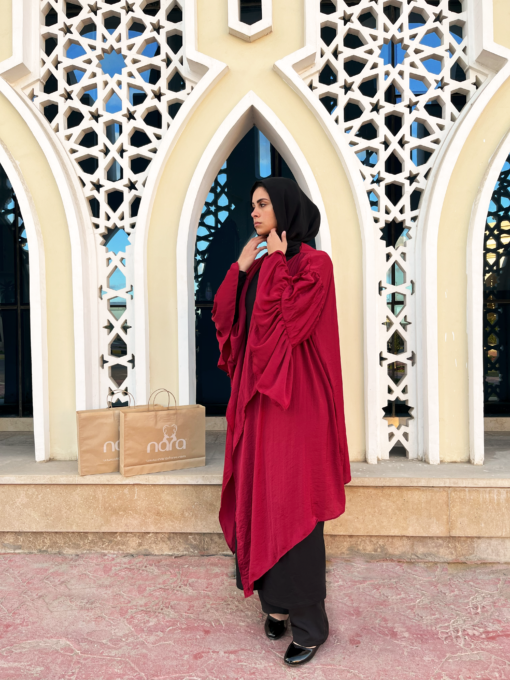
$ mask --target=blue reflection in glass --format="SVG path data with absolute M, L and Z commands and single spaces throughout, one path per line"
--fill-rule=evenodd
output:
M 66 51 L 66 57 L 72 59 L 80 57 L 86 54 L 86 50 L 80 45 L 75 43 L 71 43 Z
M 113 273 L 109 276 L 108 281 L 108 285 L 110 289 L 117 290 L 121 290 L 126 287 L 126 278 L 124 274 L 117 268 L 116 268 Z
M 145 30 L 145 27 L 142 23 L 138 22 L 134 22 L 128 30 L 128 38 L 130 39 L 138 37 L 142 35 Z
M 92 88 L 84 92 L 84 93 L 80 99 L 82 103 L 88 106 L 93 106 L 97 99 L 97 86 L 96 88 Z
M 67 71 L 67 75 L 66 79 L 68 84 L 72 85 L 76 84 L 81 81 L 81 80 L 85 74 L 85 72 L 77 68 Z
M 442 60 L 431 57 L 427 59 L 422 62 L 426 69 L 430 72 L 436 74 L 440 74 L 442 70 Z
M 418 28 L 424 25 L 426 22 L 425 18 L 419 13 L 417 12 L 411 12 L 409 16 L 409 29 L 413 29 Z
M 402 63 L 404 59 L 407 51 L 403 49 L 402 44 L 392 41 L 390 41 L 382 46 L 379 56 L 379 58 L 383 59 L 385 65 L 397 66 L 397 65 Z
M 147 44 L 143 50 L 141 54 L 144 56 L 151 57 L 151 58 L 159 54 L 159 44 L 155 41 Z
M 427 92 L 427 88 L 424 83 L 420 80 L 414 78 L 410 78 L 410 88 L 414 95 L 419 96 L 424 94 Z
M 110 76 L 120 74 L 126 65 L 123 55 L 114 51 L 104 54 L 102 59 L 99 62 L 101 66 L 102 72 Z
M 411 124 L 411 136 L 415 138 L 424 138 L 431 135 L 430 133 L 424 124 L 416 121 Z
M 116 254 L 120 252 L 125 252 L 128 245 L 130 245 L 129 237 L 123 229 L 112 230 L 109 235 L 104 238 L 105 243 L 104 244 L 106 248 L 107 252 L 112 252 Z
M 420 44 L 435 48 L 442 44 L 442 40 L 439 34 L 435 31 L 431 31 L 424 36 L 420 42 Z
M 379 201 L 377 195 L 372 191 L 368 192 L 367 193 L 372 211 L 376 211 L 376 213 L 379 209 Z
M 138 105 L 144 102 L 147 97 L 147 95 L 144 91 L 129 85 L 129 95 L 130 103 L 134 106 Z
M 258 135 L 259 157 L 259 164 L 258 173 L 261 178 L 267 177 L 271 175 L 271 160 L 270 143 L 268 139 L 264 136 L 259 129 Z
M 378 160 L 378 155 L 376 151 L 366 150 L 356 153 L 356 155 L 362 164 L 369 167 L 373 167 L 377 164 Z
M 425 164 L 429 160 L 432 155 L 432 153 L 423 149 L 418 149 L 411 150 L 411 158 L 414 164 L 418 167 Z
M 115 143 L 119 138 L 122 133 L 122 125 L 118 123 L 112 123 L 106 126 L 106 134 L 108 139 L 111 143 Z
M 119 96 L 115 93 L 113 93 L 107 102 L 105 108 L 108 113 L 115 113 L 121 111 L 122 107 L 122 102 Z
M 95 40 L 97 36 L 96 27 L 97 26 L 93 23 L 89 23 L 82 28 L 80 32 L 80 35 L 90 40 Z
M 463 38 L 463 27 L 461 26 L 454 25 L 450 25 L 450 33 L 459 45 L 462 42 Z

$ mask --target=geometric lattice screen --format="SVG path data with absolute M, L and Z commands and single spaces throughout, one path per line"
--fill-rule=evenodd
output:
M 108 391 L 122 387 L 133 391 L 135 359 L 133 348 L 133 291 L 130 256 L 136 232 L 136 220 L 151 161 L 182 103 L 197 82 L 183 65 L 182 8 L 176 1 L 120 0 L 89 1 L 43 0 L 41 4 L 42 16 L 42 66 L 40 84 L 26 93 L 43 116 L 72 159 L 89 207 L 91 226 L 95 231 L 99 278 L 97 283 L 101 338 L 100 342 L 101 390 L 105 398 Z
M 197 232 L 194 265 L 194 271 L 195 291 L 200 286 L 206 265 L 208 253 L 208 247 L 228 216 L 235 206 L 231 204 L 228 197 L 227 178 L 227 161 L 226 161 L 215 179 L 205 202 L 201 215 Z M 213 297 L 213 291 L 205 290 L 205 297 L 212 301 Z
M 510 415 L 510 229 L 510 155 L 504 165 L 495 187 L 488 212 L 484 243 L 484 396 L 486 414 L 503 415 Z
M 462 110 L 481 84 L 479 77 L 470 73 L 467 60 L 466 23 L 468 17 L 460 0 L 413 0 L 404 2 L 375 0 L 323 0 L 320 4 L 321 36 L 319 70 L 303 74 L 304 81 L 330 114 L 339 128 L 339 134 L 345 134 L 359 164 L 380 245 L 378 253 L 378 288 L 380 332 L 378 336 L 381 390 L 378 396 L 384 436 L 380 456 L 385 459 L 391 451 L 405 453 L 412 458 L 417 456 L 416 426 L 413 412 L 416 407 L 416 362 L 421 360 L 416 354 L 415 321 L 415 249 L 417 224 L 422 195 L 441 144 Z

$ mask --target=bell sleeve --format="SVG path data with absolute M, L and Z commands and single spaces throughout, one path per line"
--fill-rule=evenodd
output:
M 231 357 L 231 335 L 233 327 L 237 319 L 240 294 L 246 278 L 245 274 L 239 270 L 239 266 L 236 261 L 231 266 L 217 292 L 214 299 L 212 314 L 212 319 L 216 328 L 216 334 L 219 345 L 220 353 L 220 357 L 218 363 L 218 367 L 225 372 L 232 378 L 233 366 L 229 366 L 229 360 Z
M 253 329 L 250 340 L 252 350 L 251 357 L 257 376 L 257 391 L 269 397 L 285 411 L 289 406 L 292 392 L 293 372 L 292 356 L 294 348 L 308 339 L 312 334 L 321 315 L 332 276 L 332 262 L 325 253 L 313 268 L 309 265 L 295 277 L 290 275 L 285 256 L 281 251 L 276 251 L 267 257 L 261 266 L 252 320 Z

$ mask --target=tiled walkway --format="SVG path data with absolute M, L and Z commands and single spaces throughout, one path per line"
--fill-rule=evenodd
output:
M 333 560 L 329 563 L 327 609 L 330 621 L 330 636 L 311 663 L 291 670 L 283 665 L 282 656 L 291 639 L 290 632 L 278 642 L 268 641 L 263 632 L 263 617 L 256 595 L 246 600 L 234 585 L 232 557 L 166 557 L 23 555 L 0 555 L 0 679 L 5 680 L 277 680 L 284 678 L 327 680 L 510 680 L 510 565 L 467 566 Z

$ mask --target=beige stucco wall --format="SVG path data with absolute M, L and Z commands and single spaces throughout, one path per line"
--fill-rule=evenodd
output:
M 303 3 L 292 0 L 274 1 L 274 31 L 251 45 L 227 34 L 226 0 L 198 0 L 198 28 L 199 50 L 228 64 L 230 71 L 206 97 L 189 122 L 166 167 L 157 194 L 149 232 L 148 261 L 151 387 L 171 386 L 176 390 L 178 370 L 175 248 L 180 215 L 189 182 L 205 148 L 222 121 L 249 90 L 253 90 L 274 111 L 296 140 L 312 169 L 322 194 L 332 235 L 344 375 L 348 434 L 352 460 L 364 460 L 362 276 L 361 239 L 353 198 L 342 166 L 313 114 L 273 70 L 273 62 L 303 45 Z M 495 96 L 473 130 L 450 179 L 439 230 L 438 269 L 439 379 L 441 460 L 468 460 L 468 437 L 466 303 L 466 238 L 473 201 L 490 157 L 510 127 L 510 84 L 506 84 Z M 76 456 L 74 352 L 71 263 L 69 234 L 62 202 L 50 168 L 34 136 L 11 105 L 0 96 L 0 138 L 18 162 L 34 200 L 45 244 L 47 280 L 51 455 L 56 459 Z M 510 48 L 510 0 L 494 0 L 494 39 Z M 0 60 L 12 53 L 11 24 L 11 0 L 0 0 Z
M 46 265 L 47 321 L 49 396 L 51 457 L 66 459 L 76 455 L 74 343 L 70 240 L 67 222 L 58 188 L 47 160 L 33 134 L 14 107 L 0 94 L 0 138 L 18 164 L 33 199 L 43 236 Z
M 9 58 L 12 54 L 12 0 L 0 0 L 0 61 Z
M 273 4 L 273 33 L 253 43 L 248 43 L 228 34 L 227 21 L 227 3 L 222 0 L 198 0 L 198 46 L 200 51 L 228 64 L 229 72 L 208 95 L 190 120 L 165 169 L 158 191 L 151 220 L 148 242 L 148 265 L 151 389 L 164 385 L 177 390 L 178 377 L 176 287 L 176 263 L 175 256 L 179 219 L 185 196 L 194 171 L 207 145 L 221 123 L 245 94 L 252 90 L 272 109 L 288 129 L 302 150 L 316 178 L 324 201 L 332 236 L 344 377 L 344 388 L 349 446 L 352 460 L 365 460 L 363 372 L 362 257 L 360 231 L 352 195 L 340 161 L 315 118 L 302 101 L 273 70 L 274 62 L 303 46 L 304 23 L 303 4 L 292 0 L 279 0 Z
M 510 23 L 510 4 L 509 0 L 493 0 L 494 16 L 494 41 L 510 49 L 510 33 L 509 29 Z

